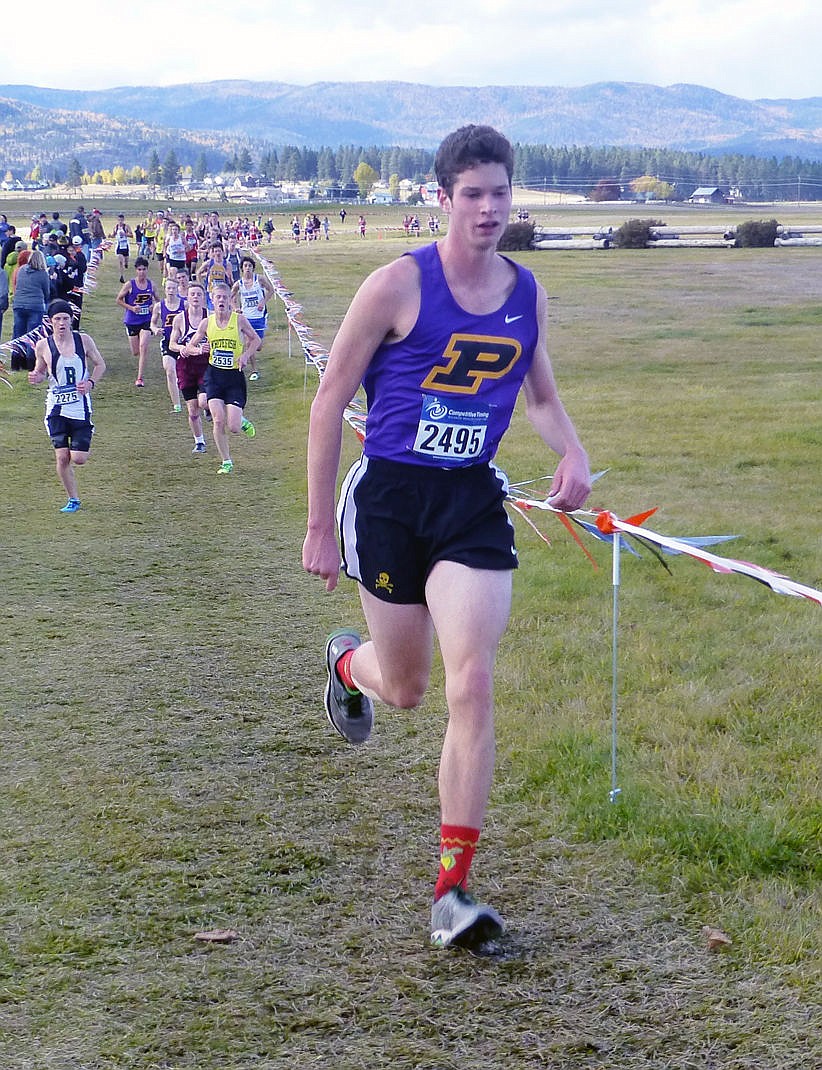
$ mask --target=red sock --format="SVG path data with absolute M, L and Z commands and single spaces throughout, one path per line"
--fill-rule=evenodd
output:
M 467 883 L 468 875 L 481 830 L 467 827 L 442 824 L 441 831 L 440 868 L 434 892 L 435 901 L 451 889 L 458 886 L 465 889 Z
M 359 690 L 351 677 L 350 668 L 350 662 L 355 650 L 351 649 L 344 652 L 337 661 L 335 665 L 336 672 L 344 685 L 349 691 L 356 692 Z

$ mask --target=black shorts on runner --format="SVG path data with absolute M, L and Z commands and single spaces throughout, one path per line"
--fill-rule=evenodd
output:
M 151 326 L 149 321 L 144 324 L 124 324 L 126 332 L 129 337 L 137 337 L 143 331 L 151 331 Z
M 337 512 L 346 574 L 380 599 L 395 604 L 425 604 L 425 583 L 435 564 L 443 559 L 477 569 L 508 570 L 518 568 L 513 526 L 504 507 L 508 486 L 504 473 L 493 465 L 475 465 L 451 470 L 364 457 L 352 466 L 343 483 Z
M 88 420 L 80 420 L 68 418 L 56 413 L 50 413 L 46 420 L 48 431 L 54 449 L 68 449 L 80 452 L 89 452 L 94 428 L 92 423 Z
M 207 398 L 221 400 L 227 405 L 234 405 L 244 409 L 247 401 L 247 385 L 244 371 L 236 369 L 218 369 L 209 364 L 205 376 L 205 387 Z

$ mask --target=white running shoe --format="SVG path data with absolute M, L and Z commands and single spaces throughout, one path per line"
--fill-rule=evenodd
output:
M 491 940 L 498 938 L 504 932 L 504 924 L 495 910 L 489 906 L 476 903 L 474 899 L 460 887 L 454 887 L 433 903 L 431 914 L 431 942 L 437 947 L 458 947 L 474 949 Z

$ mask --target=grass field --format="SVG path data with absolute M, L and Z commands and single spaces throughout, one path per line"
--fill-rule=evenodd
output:
M 427 923 L 437 844 L 436 767 L 445 716 L 439 668 L 424 706 L 410 714 L 378 708 L 374 738 L 363 750 L 350 750 L 328 729 L 321 706 L 323 637 L 332 626 L 362 619 L 351 583 L 329 596 L 298 567 L 305 512 L 304 447 L 308 408 L 316 381 L 276 310 L 248 407 L 259 435 L 236 446 L 234 477 L 217 479 L 216 451 L 194 458 L 183 418 L 171 414 L 155 349 L 146 389 L 140 393 L 114 301 L 118 271 L 109 256 L 83 318 L 110 365 L 95 399 L 97 429 L 90 464 L 79 474 L 83 510 L 67 517 L 42 422 L 43 392 L 16 375 L 13 392 L 0 387 L 0 444 L 3 460 L 0 830 L 0 1066 L 5 1070 L 245 1070 L 302 1066 L 452 1070 L 547 1067 L 622 1070 L 797 1070 L 822 1065 L 820 731 L 822 692 L 820 608 L 678 558 L 667 574 L 649 555 L 623 564 L 620 633 L 620 802 L 610 804 L 610 552 L 594 544 L 597 572 L 556 523 L 549 549 L 518 521 L 521 566 L 498 674 L 498 773 L 472 886 L 502 911 L 510 929 L 497 954 L 482 958 L 430 950 Z M 820 544 L 822 249 L 518 253 L 551 294 L 552 351 L 561 389 L 597 469 L 609 468 L 591 501 L 623 515 L 659 505 L 651 526 L 670 534 L 739 534 L 727 552 L 822 587 Z M 326 345 L 364 274 L 407 248 L 405 237 L 375 230 L 393 215 L 369 208 L 372 235 L 364 242 L 336 227 L 332 241 L 307 248 L 282 239 L 267 250 Z M 515 480 L 542 475 L 552 467 L 518 412 L 499 460 Z M 230 927 L 240 935 L 226 946 L 197 942 L 195 932 Z M 724 952 L 709 951 L 702 927 L 719 927 L 734 941 Z

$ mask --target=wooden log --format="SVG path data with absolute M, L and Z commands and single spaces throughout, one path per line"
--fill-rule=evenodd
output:
M 735 247 L 735 239 L 699 239 L 687 238 L 685 239 L 668 239 L 652 240 L 646 243 L 648 248 L 731 248 Z
M 611 237 L 614 228 L 597 226 L 579 227 L 553 227 L 546 225 L 536 225 L 534 229 L 535 239 L 546 240 L 582 236 L 589 236 L 602 238 Z
M 736 229 L 735 225 L 703 225 L 671 226 L 665 225 L 651 228 L 651 234 L 658 234 L 662 238 L 679 234 L 694 235 L 703 234 L 718 234 L 735 233 Z
M 556 249 L 579 250 L 587 250 L 604 249 L 609 248 L 611 244 L 608 240 L 602 239 L 566 238 L 568 239 L 548 239 L 532 242 L 532 248 L 541 250 Z
M 782 238 L 799 238 L 811 234 L 822 234 L 822 225 L 802 225 L 799 224 L 791 226 L 777 226 L 777 235 Z

